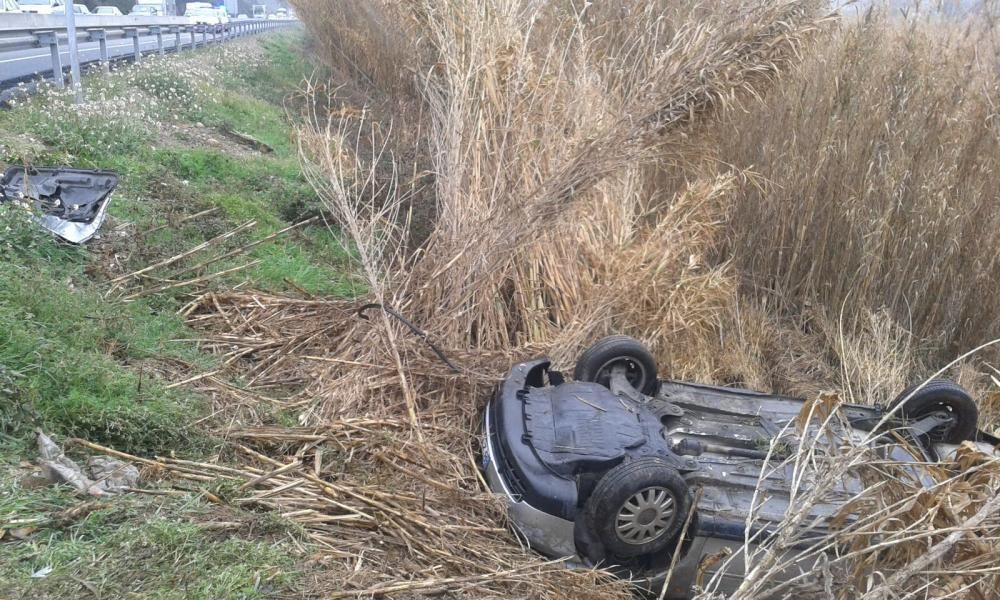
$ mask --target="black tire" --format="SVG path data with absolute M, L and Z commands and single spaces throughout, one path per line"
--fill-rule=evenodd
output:
M 908 420 L 916 420 L 938 411 L 947 411 L 953 414 L 955 418 L 954 423 L 949 426 L 942 426 L 931 431 L 929 435 L 932 442 L 956 444 L 975 438 L 978 430 L 978 407 L 967 391 L 955 383 L 945 380 L 933 380 L 919 389 L 919 383 L 905 389 L 890 405 L 890 410 L 903 403 L 898 413 L 901 418 Z
M 624 363 L 626 367 L 626 377 L 635 389 L 646 395 L 653 395 L 656 391 L 657 377 L 655 360 L 649 350 L 639 341 L 631 337 L 623 335 L 616 335 L 603 338 L 586 350 L 577 361 L 574 372 L 574 379 L 578 381 L 595 382 L 610 388 L 610 369 L 618 363 Z
M 606 472 L 585 503 L 583 513 L 584 525 L 604 547 L 608 554 L 624 558 L 654 554 L 673 549 L 690 511 L 693 500 L 686 483 L 678 472 L 661 459 L 648 457 L 621 464 Z M 648 499 L 650 503 L 644 504 L 642 499 Z

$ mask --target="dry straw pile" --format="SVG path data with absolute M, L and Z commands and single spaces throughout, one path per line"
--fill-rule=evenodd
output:
M 669 375 L 810 394 L 834 385 L 856 402 L 874 402 L 896 392 L 930 360 L 985 341 L 998 327 L 997 62 L 983 65 L 993 33 L 970 25 L 963 39 L 939 21 L 903 26 L 878 18 L 837 28 L 823 13 L 826 2 L 801 0 L 639 1 L 580 3 L 551 0 L 296 0 L 318 54 L 334 69 L 336 85 L 312 83 L 299 141 L 304 169 L 355 252 L 373 302 L 395 308 L 420 326 L 460 368 L 455 374 L 403 325 L 379 309 L 359 318 L 356 303 L 277 297 L 249 292 L 204 294 L 184 310 L 252 391 L 232 389 L 213 376 L 191 382 L 216 392 L 220 410 L 238 417 L 219 465 L 150 458 L 146 464 L 185 479 L 229 481 L 230 501 L 269 508 L 298 521 L 324 550 L 318 586 L 337 597 L 387 594 L 397 598 L 448 590 L 456 598 L 628 598 L 625 586 L 597 572 L 570 572 L 519 547 L 476 468 L 478 414 L 492 386 L 513 360 L 547 352 L 565 367 L 590 340 L 614 331 L 646 339 Z M 830 448 L 816 439 L 793 455 L 802 491 L 780 535 L 747 556 L 754 567 L 737 596 L 750 599 L 807 591 L 829 598 L 997 597 L 998 464 L 970 451 L 934 472 L 939 484 L 925 491 L 911 475 L 859 448 Z M 870 473 L 875 485 L 851 504 L 865 519 L 845 518 L 836 534 L 808 542 L 823 566 L 789 585 L 776 584 L 787 548 L 803 544 L 802 514 L 848 471 Z M 301 427 L 254 426 L 255 406 L 263 402 L 301 410 Z M 989 376 L 966 360 L 962 380 L 982 389 Z

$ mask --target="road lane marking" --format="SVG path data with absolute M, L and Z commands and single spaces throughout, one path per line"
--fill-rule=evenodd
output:
M 40 58 L 47 58 L 51 56 L 50 52 L 40 54 L 27 56 L 10 59 L 0 60 L 0 64 L 7 63 L 16 62 L 24 60 L 32 60 Z M 115 48 L 132 47 L 132 43 L 125 43 L 127 44 L 110 45 L 108 46 L 109 50 Z M 78 50 L 79 53 L 90 52 L 99 52 L 99 48 L 86 48 Z M 144 42 L 140 42 L 140 47 L 147 45 L 155 45 L 155 41 L 148 41 Z M 67 51 L 60 52 L 60 56 L 68 58 L 69 52 Z M 165 44 L 165 48 L 169 47 L 173 48 L 172 44 L 169 46 Z

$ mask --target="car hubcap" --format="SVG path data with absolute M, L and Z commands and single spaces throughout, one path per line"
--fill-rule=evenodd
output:
M 672 523 L 675 517 L 675 505 L 673 495 L 664 487 L 650 487 L 639 491 L 628 499 L 619 510 L 616 519 L 616 531 L 619 538 L 626 543 L 639 545 L 648 543 L 663 536 Z

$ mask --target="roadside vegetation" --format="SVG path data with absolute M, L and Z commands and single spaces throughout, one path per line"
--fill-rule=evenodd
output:
M 178 312 L 193 296 L 251 284 L 255 290 L 347 298 L 363 290 L 352 275 L 350 253 L 323 220 L 316 195 L 300 173 L 289 114 L 283 103 L 313 71 L 300 34 L 281 34 L 179 56 L 151 57 L 142 64 L 84 78 L 86 103 L 75 107 L 70 96 L 53 88 L 16 99 L 0 115 L 0 165 L 56 165 L 114 170 L 121 178 L 100 238 L 82 248 L 60 243 L 41 230 L 23 207 L 0 206 L 0 528 L 0 596 L 215 598 L 287 597 L 296 578 L 301 536 L 294 525 L 272 514 L 238 511 L 221 502 L 222 491 L 172 490 L 158 494 L 85 501 L 62 489 L 31 485 L 35 429 L 41 429 L 63 440 L 76 437 L 145 456 L 162 455 L 202 460 L 219 450 L 220 394 L 171 384 L 221 367 L 220 359 L 198 348 L 197 335 Z M 254 413 L 267 423 L 288 419 L 278 408 L 260 408 Z M 219 384 L 238 396 L 243 383 L 227 375 Z M 135 277 L 128 274 L 165 261 L 170 264 Z M 206 249 L 181 259 L 173 259 L 207 241 Z M 246 247 L 293 225 L 300 226 L 261 243 Z
M 338 359 L 386 368 L 377 390 L 365 368 L 333 367 L 312 385 L 322 423 L 373 412 L 409 422 L 411 428 L 392 443 L 434 459 L 420 474 L 470 491 L 476 473 L 456 466 L 476 443 L 452 433 L 476 427 L 474 402 L 513 359 L 547 352 L 566 368 L 592 340 L 610 333 L 632 334 L 651 346 L 667 376 L 836 400 L 880 404 L 939 370 L 974 390 L 987 428 L 997 426 L 1000 303 L 996 303 L 1000 222 L 998 34 L 994 1 L 977 3 L 967 18 L 923 4 L 837 20 L 825 2 L 373 2 L 299 0 L 297 6 L 338 84 L 335 110 L 314 111 L 302 133 L 305 170 L 354 244 L 373 300 L 399 309 L 460 360 L 463 373 L 452 381 L 427 349 L 388 322 L 348 329 L 325 343 Z M 1000 561 L 996 536 L 996 460 L 986 459 L 981 481 L 945 482 L 926 492 L 901 477 L 875 476 L 885 487 L 862 498 L 872 529 L 847 528 L 820 542 L 853 549 L 808 584 L 842 598 L 961 594 L 996 595 L 996 574 L 975 567 Z M 613 592 L 582 584 L 592 574 L 539 576 L 516 550 L 485 533 L 456 544 L 420 546 L 421 566 L 430 570 L 439 547 L 458 555 L 448 575 L 481 575 L 477 597 L 504 596 L 515 579 L 527 595 L 562 597 L 571 579 L 600 598 Z M 785 550 L 802 541 L 794 525 L 805 511 L 801 504 L 787 514 L 786 529 L 753 555 L 756 566 L 735 597 L 766 597 Z M 373 485 L 371 464 L 350 476 L 367 490 L 407 490 L 432 505 L 416 478 L 385 469 Z M 974 547 L 930 555 L 926 550 L 975 517 L 980 508 L 989 514 Z M 435 206 L 431 232 L 416 254 L 405 223 L 415 197 Z M 411 579 L 414 567 L 391 562 L 356 587 L 375 591 Z M 818 476 L 821 482 L 839 481 L 844 469 L 872 462 L 861 449 L 845 453 Z M 486 527 L 499 517 L 468 501 L 446 512 Z M 918 496 L 921 508 L 896 519 L 898 504 Z M 816 502 L 822 484 L 796 496 L 799 503 Z M 813 450 L 801 449 L 795 465 L 815 464 Z M 462 556 L 490 556 L 473 567 L 458 566 Z M 524 569 L 498 583 L 490 572 Z M 383 531 L 391 539 L 407 539 L 404 531 Z M 349 341 L 378 339 L 360 349 Z M 373 449 L 372 465 L 386 464 Z
M 0 161 L 116 169 L 123 177 L 101 240 L 83 249 L 63 246 L 38 233 L 18 210 L 5 209 L 0 251 L 0 384 L 6 495 L 0 496 L 0 587 L 22 594 L 178 597 L 407 597 L 440 593 L 459 598 L 628 598 L 627 585 L 601 571 L 574 571 L 544 561 L 511 536 L 502 505 L 488 492 L 476 467 L 481 406 L 512 361 L 547 353 L 564 369 L 595 339 L 614 332 L 635 335 L 654 349 L 663 375 L 806 396 L 825 408 L 841 400 L 877 404 L 939 370 L 973 390 L 988 429 L 1000 420 L 999 336 L 1000 152 L 1000 34 L 986 12 L 964 21 L 925 10 L 835 20 L 822 0 L 633 1 L 593 3 L 481 0 L 295 0 L 309 37 L 272 36 L 88 79 L 88 104 L 75 110 L 60 92 L 44 92 L 0 113 Z M 977 521 L 978 539 L 953 538 L 989 504 L 1000 482 L 997 460 L 966 454 L 975 476 L 948 479 L 959 467 L 943 464 L 940 484 L 926 491 L 856 448 L 838 449 L 840 461 L 814 447 L 789 454 L 797 466 L 824 463 L 813 493 L 800 493 L 783 529 L 757 551 L 737 598 L 766 597 L 785 551 L 803 543 L 796 521 L 846 469 L 874 468 L 875 493 L 856 498 L 867 518 L 823 540 L 844 549 L 805 589 L 847 599 L 996 592 L 1000 514 Z M 144 469 L 148 493 L 86 503 L 63 490 L 28 486 L 33 428 L 98 444 L 72 443 L 73 452 L 118 452 Z M 429 335 L 425 340 L 377 306 L 395 309 Z M 715 598 L 713 581 L 704 581 L 701 599 Z M 457 366 L 442 364 L 429 339 Z

